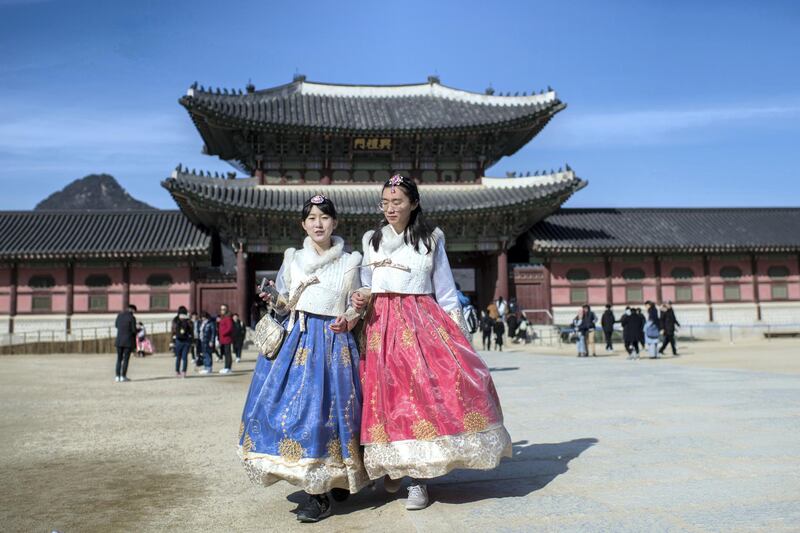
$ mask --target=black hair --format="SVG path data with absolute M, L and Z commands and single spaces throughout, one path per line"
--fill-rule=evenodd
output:
M 137 309 L 136 305 L 132 304 L 129 304 L 128 307 L 128 309 L 136 313 Z
M 335 207 L 332 201 L 327 197 L 320 195 L 316 195 L 306 200 L 303 206 L 301 220 L 303 221 L 307 219 L 313 207 L 319 208 L 322 213 L 327 215 L 336 220 L 337 216 Z M 312 199 L 317 200 L 322 199 L 322 202 L 312 202 Z
M 200 313 L 200 317 L 206 319 L 210 319 L 210 315 L 208 311 L 203 311 Z
M 430 254 L 433 251 L 434 243 L 433 235 L 434 227 L 427 221 L 422 213 L 419 190 L 414 181 L 406 177 L 401 176 L 402 180 L 393 185 L 392 178 L 388 179 L 384 184 L 381 192 L 388 187 L 392 186 L 400 188 L 406 195 L 412 203 L 416 202 L 417 206 L 411 213 L 408 224 L 403 233 L 403 240 L 405 244 L 411 244 L 418 253 L 420 250 L 420 242 L 427 248 L 426 254 Z M 370 243 L 376 252 L 378 251 L 382 237 L 382 228 L 388 225 L 388 220 L 383 216 L 370 240 Z
M 179 307 L 177 313 L 180 314 L 188 314 L 188 311 L 186 307 L 182 305 L 180 306 Z

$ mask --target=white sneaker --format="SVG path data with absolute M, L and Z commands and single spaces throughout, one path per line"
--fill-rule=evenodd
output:
M 234 360 L 238 363 L 241 362 L 241 358 L 237 358 Z
M 400 489 L 402 482 L 402 477 L 398 479 L 393 479 L 387 475 L 384 475 L 383 481 L 384 489 L 389 493 L 396 493 Z
M 429 500 L 426 485 L 417 483 L 408 487 L 408 497 L 406 501 L 406 510 L 420 510 L 427 507 Z
M 224 368 L 219 371 L 219 374 L 228 374 L 232 371 L 231 370 L 227 368 Z
M 204 368 L 200 370 L 197 372 L 200 374 L 207 374 L 211 373 L 211 371 L 207 369 Z
M 121 382 L 127 382 L 131 381 L 131 379 L 125 376 L 122 376 L 120 379 Z
M 120 382 L 121 380 L 120 376 L 116 376 L 115 378 L 115 382 Z

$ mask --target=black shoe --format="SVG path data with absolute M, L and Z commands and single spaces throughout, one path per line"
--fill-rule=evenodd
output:
M 348 499 L 350 495 L 349 490 L 338 488 L 333 488 L 331 491 L 331 496 L 333 500 L 338 502 L 342 502 Z
M 300 522 L 307 523 L 312 523 L 317 522 L 327 517 L 331 514 L 331 505 L 327 495 L 310 495 L 306 503 L 298 510 L 297 518 Z

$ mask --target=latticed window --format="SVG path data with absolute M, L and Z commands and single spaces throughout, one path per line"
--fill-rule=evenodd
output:
M 160 292 L 158 293 L 151 293 L 150 295 L 149 304 L 150 310 L 169 310 L 169 293 Z
M 52 275 L 34 275 L 29 279 L 28 286 L 32 288 L 41 289 L 51 288 L 55 286 L 55 281 Z
M 785 280 L 789 277 L 790 273 L 789 269 L 785 266 L 781 265 L 774 265 L 769 267 L 767 273 L 771 281 L 771 298 L 774 300 L 785 300 L 789 298 L 788 290 L 788 286 Z
M 628 268 L 622 271 L 622 275 L 623 279 L 628 280 L 641 280 L 645 278 L 645 272 L 640 268 Z
M 109 287 L 112 283 L 111 277 L 106 274 L 93 274 L 88 276 L 85 280 L 85 285 L 89 287 L 96 288 L 104 288 Z
M 686 280 L 694 278 L 694 273 L 692 269 L 687 267 L 676 267 L 671 270 L 671 277 L 675 279 Z
M 44 312 L 51 311 L 52 307 L 52 299 L 51 295 L 47 294 L 32 294 L 31 310 L 34 312 Z
M 644 301 L 643 293 L 643 289 L 641 285 L 630 285 L 632 286 L 627 286 L 625 290 L 626 294 L 626 303 L 639 303 Z
M 733 266 L 726 266 L 721 268 L 720 273 L 720 277 L 724 279 L 736 280 L 742 277 L 742 271 L 739 267 Z
M 679 302 L 691 302 L 693 299 L 692 287 L 689 285 L 677 285 L 675 288 L 675 300 Z
M 572 282 L 577 282 L 586 281 L 590 279 L 590 274 L 588 270 L 580 268 L 570 269 L 566 274 L 566 279 Z
M 737 301 L 741 300 L 741 295 L 740 286 L 737 284 L 726 284 L 723 288 L 723 299 L 726 301 Z
M 171 275 L 167 274 L 151 274 L 147 279 L 147 284 L 152 287 L 166 287 L 170 286 L 173 282 Z
M 570 302 L 574 304 L 583 304 L 588 303 L 588 287 L 570 287 Z
M 96 293 L 98 294 L 89 294 L 89 301 L 88 303 L 89 311 L 108 311 L 108 295 L 106 294 Z

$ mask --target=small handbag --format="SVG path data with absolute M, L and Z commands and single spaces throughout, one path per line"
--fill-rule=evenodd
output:
M 286 329 L 268 313 L 260 319 L 255 328 L 255 334 L 254 343 L 262 355 L 269 360 L 274 360 L 277 356 L 281 348 L 287 334 Z M 319 279 L 315 276 L 304 282 L 298 287 L 295 293 L 286 305 L 290 312 L 293 312 L 301 294 L 306 287 L 315 283 L 319 283 Z

